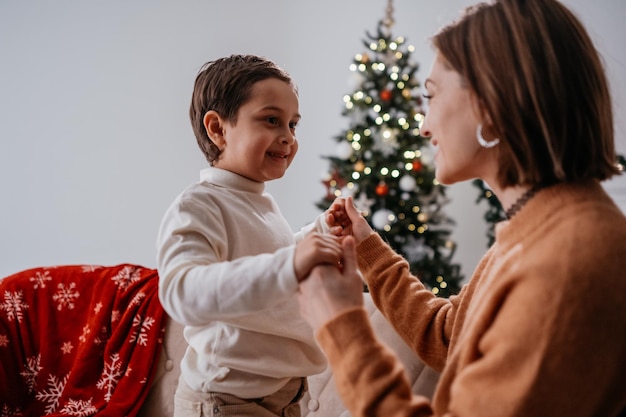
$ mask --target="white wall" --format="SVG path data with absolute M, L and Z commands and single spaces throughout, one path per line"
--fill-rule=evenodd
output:
M 196 145 L 186 113 L 197 68 L 208 60 L 233 53 L 253 53 L 268 56 L 289 71 L 299 84 L 303 119 L 299 128 L 300 152 L 284 179 L 268 184 L 293 228 L 298 228 L 319 214 L 314 204 L 326 191 L 319 181 L 328 164 L 320 156 L 334 153 L 335 142 L 331 138 L 347 125 L 341 113 L 343 93 L 350 92 L 348 67 L 354 54 L 365 51 L 361 41 L 366 30 L 374 30 L 385 9 L 386 0 L 297 1 L 213 0 L 158 1 L 148 0 L 92 2 L 77 1 L 0 0 L 0 276 L 35 266 L 76 263 L 115 264 L 125 262 L 154 267 L 154 242 L 160 219 L 168 204 L 206 165 Z M 615 97 L 619 150 L 626 153 L 626 129 L 622 116 L 626 106 L 626 28 L 626 4 L 621 0 L 565 0 L 585 21 L 605 58 Z M 417 49 L 415 56 L 421 66 L 418 77 L 425 79 L 433 57 L 426 38 L 473 0 L 438 1 L 396 0 L 394 35 L 404 35 Z M 477 190 L 468 183 L 451 186 L 449 213 L 458 223 L 454 236 L 459 246 L 456 256 L 468 276 L 486 246 L 484 208 L 476 205 Z

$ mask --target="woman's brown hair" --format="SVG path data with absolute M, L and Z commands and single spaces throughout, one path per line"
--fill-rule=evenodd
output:
M 547 184 L 591 179 L 604 180 L 620 172 L 616 165 L 612 108 L 608 84 L 600 57 L 584 27 L 572 12 L 555 0 L 501 0 L 491 3 L 483 3 L 468 8 L 459 20 L 444 28 L 433 37 L 433 45 L 467 83 L 493 124 L 492 129 L 501 140 L 497 150 L 500 160 L 498 179 L 501 186 Z

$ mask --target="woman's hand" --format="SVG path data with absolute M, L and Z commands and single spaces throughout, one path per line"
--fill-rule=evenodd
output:
M 367 238 L 371 234 L 375 233 L 365 218 L 363 217 L 354 204 L 352 197 L 348 197 L 345 201 L 343 206 L 345 211 L 345 215 L 348 218 L 351 225 L 351 232 L 355 239 L 357 245 Z
M 300 304 L 300 311 L 302 316 L 312 327 L 316 331 L 325 323 L 338 315 L 345 310 L 363 305 L 363 282 L 357 267 L 356 243 L 353 237 L 349 236 L 342 241 L 343 257 L 343 262 L 342 266 L 320 265 L 314 267 L 311 273 L 305 280 L 301 282 L 298 297 Z

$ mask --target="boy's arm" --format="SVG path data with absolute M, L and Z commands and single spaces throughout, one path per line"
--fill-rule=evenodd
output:
M 301 241 L 304 237 L 312 232 L 324 233 L 325 234 L 330 233 L 330 228 L 327 223 L 325 218 L 327 213 L 325 212 L 319 215 L 314 221 L 304 226 L 297 232 L 294 235 L 296 242 Z
M 159 274 L 159 298 L 166 311 L 177 321 L 186 325 L 201 325 L 211 321 L 236 319 L 242 315 L 261 311 L 292 297 L 297 291 L 298 281 L 304 279 L 314 264 L 323 263 L 337 263 L 341 257 L 341 249 L 333 236 L 310 233 L 296 245 L 292 244 L 278 249 L 273 252 L 241 257 L 229 261 L 229 235 L 223 226 L 219 210 L 210 210 L 193 200 L 188 200 L 183 204 L 179 204 L 170 209 L 164 217 L 157 241 L 157 267 Z
M 185 325 L 202 325 L 215 320 L 227 320 L 237 318 L 242 315 L 264 310 L 274 303 L 280 303 L 292 296 L 298 290 L 293 261 L 296 245 L 281 247 L 273 252 L 241 257 L 230 261 L 230 235 L 225 229 L 219 209 L 199 204 L 197 200 L 189 199 L 182 203 L 175 204 L 165 213 L 157 239 L 157 268 L 159 275 L 159 298 L 164 308 L 173 319 Z M 257 242 L 261 246 L 265 246 L 263 242 Z

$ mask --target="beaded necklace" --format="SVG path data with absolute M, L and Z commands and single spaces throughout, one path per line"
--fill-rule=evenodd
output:
M 542 187 L 538 185 L 534 185 L 517 199 L 505 212 L 507 219 L 511 219 L 536 193 L 536 192 Z

